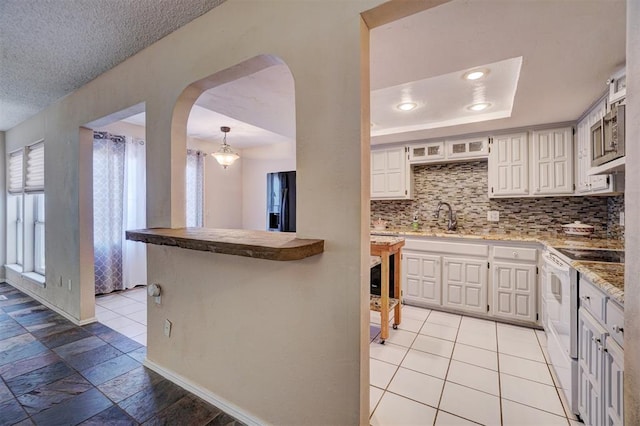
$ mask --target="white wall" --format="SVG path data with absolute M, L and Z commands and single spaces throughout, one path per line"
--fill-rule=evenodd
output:
M 296 170 L 295 142 L 245 149 L 242 154 L 243 170 L 243 196 L 242 229 L 266 230 L 267 226 L 266 211 L 266 196 L 267 186 L 266 173 Z
M 640 107 L 640 1 L 627 1 L 627 86 L 626 133 L 628 142 L 626 146 L 626 180 L 625 201 L 626 221 L 625 242 L 626 258 L 635 260 L 640 259 L 640 169 Z M 625 265 L 625 342 L 624 377 L 625 425 L 640 425 L 640 267 L 640 263 L 636 261 L 628 261 Z

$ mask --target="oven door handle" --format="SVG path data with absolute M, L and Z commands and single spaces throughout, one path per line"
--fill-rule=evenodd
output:
M 569 272 L 570 270 L 570 265 L 569 265 L 562 261 L 558 259 L 554 256 L 549 253 L 543 253 L 542 256 L 544 260 L 546 265 L 550 266 L 557 270 L 559 270 L 563 272 Z

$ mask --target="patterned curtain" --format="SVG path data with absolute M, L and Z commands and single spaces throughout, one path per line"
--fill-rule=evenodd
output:
M 123 204 L 125 151 L 126 147 L 124 136 L 111 135 L 105 132 L 94 132 L 93 153 L 93 186 L 94 246 L 95 280 L 95 294 L 107 293 L 124 288 L 122 272 L 123 257 L 122 244 L 123 216 Z
M 203 227 L 203 192 L 204 160 L 206 153 L 194 150 L 187 150 L 186 185 L 186 227 Z

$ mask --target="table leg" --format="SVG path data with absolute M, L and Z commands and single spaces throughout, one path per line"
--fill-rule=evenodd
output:
M 394 328 L 401 323 L 401 292 L 402 288 L 401 281 L 401 250 L 397 251 L 394 256 L 394 298 L 398 299 L 399 303 L 396 305 L 394 313 Z
M 389 252 L 381 253 L 381 312 L 380 310 L 381 318 L 381 339 L 383 343 L 389 336 Z

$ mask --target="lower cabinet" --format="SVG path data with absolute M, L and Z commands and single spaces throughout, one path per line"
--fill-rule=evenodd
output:
M 441 304 L 441 256 L 428 255 L 415 253 L 408 251 L 403 254 L 404 262 L 403 271 L 405 282 L 403 283 L 404 293 L 404 299 L 433 304 Z
M 624 382 L 623 378 L 624 364 L 624 353 L 622 347 L 615 342 L 610 336 L 607 336 L 605 341 L 604 356 L 604 374 L 605 378 L 604 383 L 605 425 L 624 425 L 623 406 L 623 392 Z
M 579 344 L 578 359 L 579 378 L 578 383 L 579 394 L 578 399 L 578 409 L 581 417 L 586 425 L 603 425 L 603 409 L 602 396 L 604 361 L 603 353 L 606 331 L 584 308 L 580 308 L 578 319 L 578 340 Z
M 526 246 L 522 244 L 509 245 L 504 242 L 488 243 L 482 240 L 475 244 L 471 243 L 452 242 L 441 239 L 406 238 L 406 243 L 403 253 L 402 279 L 403 283 L 403 299 L 405 303 L 428 307 L 440 307 L 462 313 L 466 312 L 501 318 L 522 323 L 536 324 L 538 320 L 537 276 L 538 249 L 534 246 Z
M 599 425 L 615 426 L 624 424 L 623 394 L 624 380 L 624 352 L 622 346 L 616 342 L 607 330 L 606 324 L 603 324 L 583 305 L 578 312 L 579 333 L 578 338 L 579 345 L 578 352 L 578 385 L 579 393 L 578 408 L 580 416 L 586 425 L 601 426 Z M 605 323 L 608 317 L 605 310 Z
M 444 294 L 443 299 L 443 306 L 467 311 L 483 313 L 487 313 L 487 262 L 483 260 L 470 259 L 450 257 L 443 257 L 443 276 L 442 285 Z
M 535 322 L 537 318 L 536 291 L 537 287 L 537 266 L 533 264 L 498 262 L 493 261 L 492 270 L 492 296 L 493 314 L 498 317 L 529 322 Z

